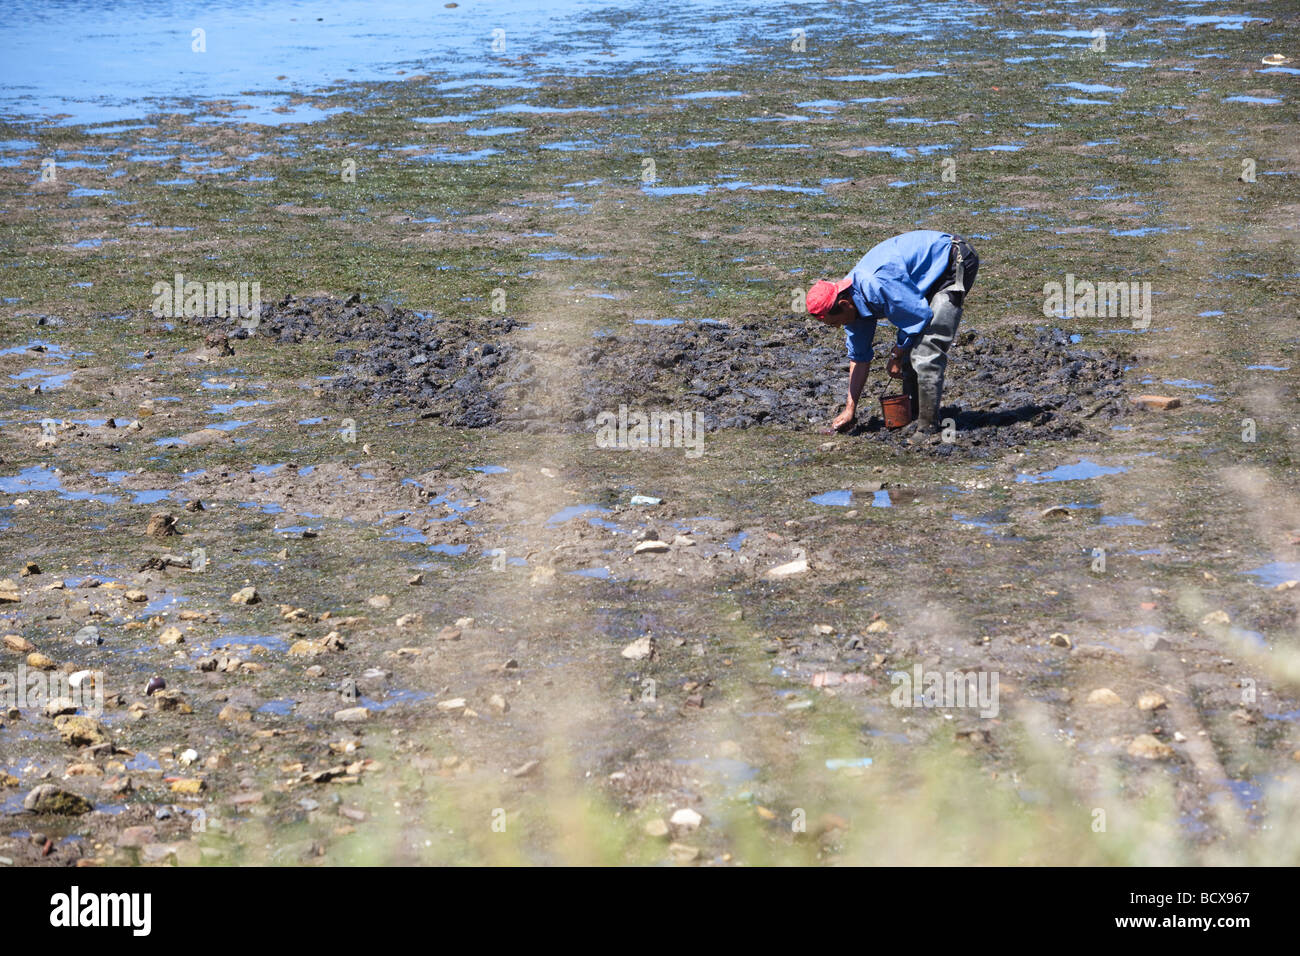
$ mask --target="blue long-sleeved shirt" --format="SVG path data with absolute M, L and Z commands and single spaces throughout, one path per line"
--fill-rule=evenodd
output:
M 949 265 L 952 236 L 938 231 L 921 230 L 904 233 L 881 242 L 866 253 L 850 273 L 852 297 L 859 319 L 845 325 L 848 354 L 852 361 L 870 361 L 874 355 L 873 341 L 878 319 L 885 318 L 898 328 L 897 341 L 900 348 L 911 348 L 920 337 L 934 315 L 923 295 L 943 274 Z

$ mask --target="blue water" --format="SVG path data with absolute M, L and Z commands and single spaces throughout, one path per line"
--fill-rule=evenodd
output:
M 438 75 L 442 96 L 471 98 L 478 87 L 531 89 L 540 74 L 592 74 L 670 69 L 703 70 L 713 64 L 769 60 L 795 23 L 809 32 L 811 64 L 816 36 L 844 30 L 844 12 L 832 5 L 788 8 L 733 0 L 706 0 L 668 5 L 639 0 L 464 0 L 456 6 L 400 0 L 213 0 L 197 6 L 133 0 L 7 0 L 0 23 L 0 113 L 117 128 L 155 112 L 192 111 L 191 97 L 198 100 L 197 122 L 309 123 L 349 105 L 333 102 L 291 104 L 291 98 L 344 82 L 395 81 L 419 72 Z M 853 29 L 874 44 L 889 44 L 893 33 L 932 38 L 940 27 L 969 23 L 978 11 L 969 5 L 946 2 L 919 6 L 893 1 L 854 10 Z M 673 102 L 684 109 L 708 108 L 715 98 L 743 95 L 742 90 L 683 91 Z M 843 79 L 875 83 L 942 75 L 928 69 L 905 73 L 883 72 Z M 207 101 L 229 99 L 235 110 L 214 109 Z M 203 52 L 196 51 L 195 29 L 203 30 Z M 504 30 L 495 48 L 493 30 Z
M 1243 573 L 1258 579 L 1256 583 L 1262 586 L 1275 587 L 1289 580 L 1300 580 L 1300 562 L 1274 562 Z
M 1038 475 L 1028 474 L 1019 474 L 1015 477 L 1018 483 L 1033 483 L 1083 480 L 1103 476 L 1124 473 L 1129 469 L 1121 466 L 1108 466 L 1100 465 L 1083 458 L 1077 464 L 1060 466 L 1050 471 Z

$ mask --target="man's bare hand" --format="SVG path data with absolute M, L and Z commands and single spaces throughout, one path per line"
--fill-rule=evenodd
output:
M 894 348 L 890 354 L 886 368 L 886 371 L 889 377 L 899 379 L 903 377 L 904 371 L 904 364 L 908 359 L 908 351 Z

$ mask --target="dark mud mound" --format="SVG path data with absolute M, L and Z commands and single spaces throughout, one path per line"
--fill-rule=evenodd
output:
M 847 359 L 836 335 L 815 324 L 790 323 L 782 329 L 766 324 L 680 326 L 654 330 L 649 336 L 606 336 L 579 358 L 590 371 L 590 388 L 600 409 L 616 410 L 620 402 L 645 408 L 666 407 L 702 412 L 710 429 L 770 425 L 804 428 L 825 423 L 842 407 L 847 383 Z M 1061 330 L 1037 328 L 998 336 L 970 330 L 960 335 L 950 354 L 943 415 L 954 419 L 963 446 L 1015 444 L 1033 438 L 1069 438 L 1083 433 L 1091 422 L 1110 420 L 1125 413 L 1122 355 L 1079 348 Z M 878 396 L 900 391 L 900 384 L 883 376 L 883 360 L 876 363 L 862 400 L 858 433 L 884 441 L 902 441 L 902 435 L 881 429 Z
M 329 386 L 382 405 L 410 408 L 454 427 L 496 427 L 528 431 L 593 429 L 598 414 L 628 408 L 701 413 L 708 429 L 772 426 L 804 429 L 826 423 L 842 406 L 848 367 L 839 334 L 810 321 L 746 322 L 735 325 L 693 323 L 598 336 L 582 343 L 530 340 L 525 347 L 513 333 L 520 324 L 506 316 L 452 320 L 387 305 L 362 304 L 355 296 L 346 300 L 323 297 L 290 297 L 264 308 L 255 335 L 286 344 L 322 339 L 344 345 L 334 354 L 342 369 Z M 1007 446 L 1032 439 L 1076 437 L 1093 424 L 1124 415 L 1123 355 L 1078 347 L 1061 330 L 1039 328 L 1003 333 L 963 332 L 951 351 L 943 414 L 954 420 L 964 448 Z M 878 361 L 864 397 L 857 432 L 870 440 L 901 444 L 902 436 L 882 429 L 877 398 L 900 387 L 884 377 Z M 236 340 L 250 335 L 235 320 L 198 319 Z
M 208 318 L 194 321 L 221 328 L 230 339 L 265 337 L 286 345 L 316 339 L 346 344 L 334 354 L 343 371 L 328 387 L 343 392 L 362 392 L 368 400 L 387 405 L 415 406 L 426 416 L 456 427 L 485 427 L 500 420 L 496 407 L 502 370 L 512 356 L 512 346 L 502 341 L 519 325 L 512 318 L 496 317 L 454 321 L 385 304 L 363 304 L 356 295 L 344 300 L 324 296 L 288 297 L 272 305 L 264 304 L 255 329 L 249 330 L 236 320 Z

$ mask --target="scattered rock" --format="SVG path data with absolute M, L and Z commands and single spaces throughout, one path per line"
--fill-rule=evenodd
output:
M 173 626 L 168 626 L 159 635 L 159 643 L 164 646 L 173 646 L 184 642 L 185 638 L 180 629 Z
M 1145 408 L 1159 410 L 1172 410 L 1181 406 L 1181 400 L 1176 397 L 1153 395 L 1139 395 L 1132 399 L 1133 403 Z
M 8 634 L 3 636 L 3 643 L 6 649 L 18 653 L 30 653 L 35 651 L 35 645 L 18 634 Z
M 652 539 L 639 542 L 634 548 L 634 554 L 655 553 L 662 553 L 670 550 L 670 545 L 662 540 Z
M 699 848 L 680 843 L 671 843 L 668 849 L 670 854 L 674 860 L 680 863 L 687 863 L 695 861 L 699 857 L 700 853 Z
M 1086 699 L 1086 703 L 1090 706 L 1101 706 L 1106 707 L 1121 706 L 1123 702 L 1119 695 L 1109 688 L 1098 688 L 1089 693 Z
M 43 784 L 36 787 L 26 795 L 23 806 L 27 810 L 38 813 L 50 813 L 64 815 L 81 815 L 94 810 L 90 801 L 79 795 L 48 784 Z
M 646 835 L 655 838 L 668 838 L 670 831 L 669 824 L 662 819 L 657 817 L 647 821 L 643 829 Z
M 259 603 L 261 599 L 255 587 L 250 585 L 239 590 L 230 596 L 230 603 L 241 605 L 250 605 Z
M 48 671 L 57 669 L 57 664 L 54 660 L 43 654 L 38 652 L 33 652 L 28 654 L 26 661 L 28 667 L 41 670 Z
M 1151 760 L 1163 760 L 1174 756 L 1174 749 L 1150 734 L 1142 734 L 1135 737 L 1126 750 L 1130 756 Z
M 378 609 L 386 609 L 391 607 L 392 601 L 391 596 L 384 594 L 377 594 L 367 598 L 367 604 L 372 607 Z
M 633 660 L 643 660 L 652 658 L 655 652 L 655 646 L 653 638 L 648 635 L 635 640 L 622 649 L 621 656 L 626 659 Z
M 355 707 L 345 709 L 335 712 L 333 716 L 334 720 L 344 722 L 358 722 L 368 720 L 370 716 L 370 711 L 364 707 Z
M 155 538 L 163 538 L 178 534 L 176 517 L 168 513 L 158 512 L 151 515 L 146 526 L 145 535 Z
M 681 808 L 674 812 L 670 818 L 669 822 L 672 826 L 681 828 L 685 830 L 695 830 L 702 824 L 703 819 L 702 815 L 692 808 Z
M 1137 706 L 1140 711 L 1153 711 L 1158 710 L 1167 706 L 1167 702 L 1165 698 L 1158 693 L 1149 691 L 1140 695 L 1137 701 Z
M 772 568 L 766 573 L 769 578 L 780 578 L 798 574 L 806 573 L 810 569 L 806 558 L 800 558 Z
M 1072 641 L 1068 634 L 1061 632 L 1054 632 L 1049 637 L 1049 643 L 1054 646 L 1063 647 L 1068 649 L 1073 646 Z

